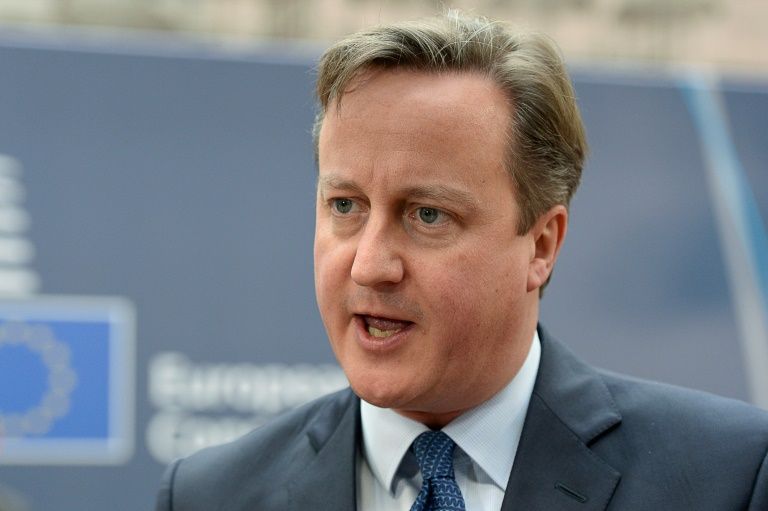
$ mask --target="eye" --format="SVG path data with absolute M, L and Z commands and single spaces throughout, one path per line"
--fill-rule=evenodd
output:
M 345 198 L 332 199 L 332 208 L 338 213 L 342 214 L 346 214 L 351 212 L 354 206 L 354 203 L 351 199 Z
M 437 222 L 442 220 L 442 218 L 445 214 L 438 209 L 429 207 L 420 207 L 417 211 L 418 218 L 423 222 L 427 224 L 433 224 Z

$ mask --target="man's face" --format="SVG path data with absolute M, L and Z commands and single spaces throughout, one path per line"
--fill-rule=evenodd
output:
M 513 183 L 504 166 L 510 107 L 500 89 L 489 79 L 475 74 L 433 74 L 401 70 L 368 71 L 344 96 L 339 110 L 335 102 L 330 105 L 319 137 L 319 171 L 314 258 L 317 301 L 332 347 L 356 394 L 377 406 L 392 408 L 415 419 L 440 425 L 492 396 L 515 375 L 527 354 L 538 314 L 538 289 L 532 289 L 529 276 L 537 248 L 531 234 L 517 235 L 519 213 Z

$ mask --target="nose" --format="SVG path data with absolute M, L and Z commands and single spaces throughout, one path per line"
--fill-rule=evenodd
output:
M 404 274 L 404 267 L 403 262 L 399 254 L 400 250 L 393 227 L 385 221 L 380 221 L 370 218 L 363 229 L 357 244 L 355 255 L 351 270 L 351 278 L 358 285 L 368 287 L 399 283 L 402 279 Z

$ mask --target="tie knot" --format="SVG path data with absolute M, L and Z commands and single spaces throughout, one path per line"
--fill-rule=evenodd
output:
M 413 451 L 416 457 L 421 471 L 424 481 L 441 478 L 445 478 L 454 479 L 453 460 L 453 455 L 455 444 L 451 438 L 441 431 L 428 431 L 419 435 L 413 443 Z

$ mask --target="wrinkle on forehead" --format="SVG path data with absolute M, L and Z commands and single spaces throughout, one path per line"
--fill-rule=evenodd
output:
M 487 131 L 490 126 L 496 126 L 500 117 L 502 125 L 506 125 L 511 113 L 509 108 L 499 109 L 498 104 L 509 105 L 507 97 L 491 78 L 478 72 L 469 71 L 440 73 L 402 69 L 372 69 L 355 78 L 344 94 L 343 101 L 335 100 L 329 108 L 335 115 L 338 121 L 370 120 L 369 111 L 382 106 L 393 111 L 388 119 L 391 125 L 387 127 L 387 134 L 400 133 L 404 136 L 411 136 L 414 130 L 423 125 L 432 126 L 436 121 L 443 120 L 447 122 L 446 131 L 463 132 L 480 130 Z M 469 96 L 455 87 L 455 80 L 462 80 L 475 93 Z M 404 117 L 415 123 L 405 130 Z M 376 129 L 369 129 L 370 134 L 377 134 Z M 449 122 L 461 118 L 461 123 Z M 401 80 L 404 75 L 408 80 Z

